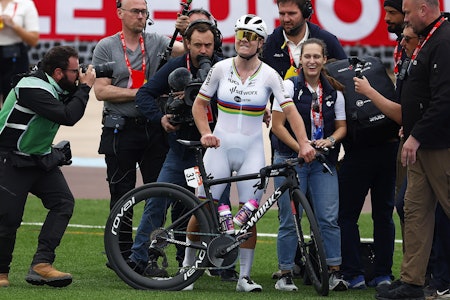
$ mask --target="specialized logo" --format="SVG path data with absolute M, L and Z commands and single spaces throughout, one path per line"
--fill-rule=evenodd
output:
M 247 222 L 245 227 L 242 227 L 239 232 L 239 234 L 244 233 L 245 233 L 252 227 L 253 227 L 256 222 L 268 211 L 282 194 L 281 190 L 276 190 L 272 196 L 268 198 L 268 200 L 261 206 L 259 208 Z

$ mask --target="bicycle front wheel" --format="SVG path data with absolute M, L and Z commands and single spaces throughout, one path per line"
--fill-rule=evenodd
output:
M 329 281 L 328 268 L 326 262 L 326 258 L 323 241 L 321 235 L 313 210 L 307 198 L 299 189 L 294 190 L 292 195 L 296 209 L 299 203 L 303 211 L 301 215 L 297 213 L 295 219 L 298 240 L 298 244 L 302 254 L 302 258 L 306 271 L 305 277 L 306 275 L 319 295 L 327 296 L 329 292 Z M 309 232 L 311 235 L 305 235 L 305 232 Z
M 202 275 L 204 271 L 210 264 L 207 258 L 207 246 L 210 240 L 217 235 L 213 232 L 215 227 L 211 225 L 207 210 L 192 192 L 175 184 L 165 183 L 150 183 L 131 190 L 120 199 L 111 211 L 106 225 L 104 238 L 106 255 L 112 268 L 122 280 L 132 287 L 138 289 L 177 290 L 181 290 L 189 285 Z M 146 222 L 152 225 L 153 230 L 146 235 L 149 241 L 157 241 L 150 247 L 146 245 L 139 251 L 148 251 L 149 261 L 145 263 L 143 268 L 131 264 L 125 251 L 130 252 L 131 245 L 124 247 L 128 243 L 131 235 L 134 242 L 136 238 L 136 226 L 140 224 L 145 204 L 147 199 L 152 199 L 154 205 L 146 208 L 155 207 L 154 211 L 158 208 L 158 214 L 151 212 L 147 216 Z M 187 230 L 187 225 L 191 217 L 195 217 L 198 232 L 191 233 L 200 240 L 199 246 L 196 250 L 195 266 L 184 269 L 181 266 L 184 252 Z M 177 210 L 177 218 L 172 220 L 171 215 Z M 169 209 L 160 209 L 165 206 Z M 126 242 L 123 237 L 128 237 Z

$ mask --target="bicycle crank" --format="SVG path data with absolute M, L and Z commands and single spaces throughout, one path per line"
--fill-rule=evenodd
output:
M 213 239 L 212 239 L 207 248 L 207 255 L 209 260 L 215 267 L 226 268 L 234 265 L 238 257 L 239 251 L 239 247 L 238 247 L 241 242 L 237 241 L 235 237 L 227 234 L 223 234 Z

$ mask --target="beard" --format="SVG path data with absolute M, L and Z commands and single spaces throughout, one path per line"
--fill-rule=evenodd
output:
M 296 36 L 300 31 L 306 23 L 306 20 L 302 22 L 300 22 L 292 27 L 291 29 L 287 30 L 285 28 L 285 32 L 287 36 Z
M 387 31 L 391 33 L 399 34 L 399 33 L 401 34 L 402 29 L 402 25 L 397 24 L 393 23 L 387 23 Z
M 77 86 L 75 82 L 72 82 L 68 80 L 67 76 L 64 76 L 58 83 L 59 86 L 65 91 L 69 92 L 69 94 L 71 94 L 75 92 L 77 88 Z

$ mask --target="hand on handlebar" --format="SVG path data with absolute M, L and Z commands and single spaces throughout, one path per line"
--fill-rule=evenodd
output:
M 315 148 L 312 145 L 310 141 L 307 142 L 300 145 L 300 150 L 297 156 L 304 159 L 306 163 L 308 163 L 314 160 L 316 152 Z
M 203 147 L 208 148 L 216 148 L 220 146 L 220 139 L 210 133 L 211 134 L 206 134 L 202 136 L 200 140 Z

